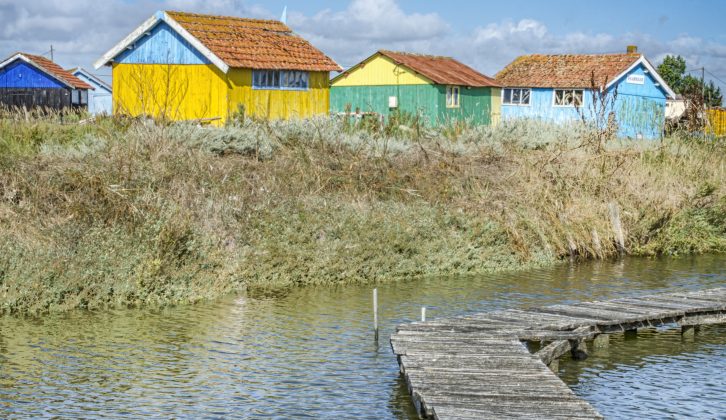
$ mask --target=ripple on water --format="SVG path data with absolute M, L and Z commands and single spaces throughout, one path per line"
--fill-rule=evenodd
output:
M 627 337 L 622 334 L 611 335 L 609 349 L 591 349 L 590 356 L 586 361 L 566 361 L 561 364 L 560 375 L 572 388 L 576 394 L 589 401 L 607 418 L 631 418 L 643 416 L 657 418 L 723 418 L 726 413 L 726 351 L 726 325 L 702 327 L 695 338 L 682 337 L 678 328 L 640 330 L 636 337 Z
M 136 310 L 69 314 L 38 319 L 0 318 L 0 417 L 207 417 L 416 418 L 387 340 L 396 324 L 416 319 L 425 304 L 429 318 L 508 308 L 610 298 L 654 292 L 723 286 L 726 279 L 723 257 L 710 256 L 681 260 L 627 260 L 616 263 L 595 263 L 516 273 L 460 278 L 427 279 L 379 285 L 381 341 L 372 341 L 370 287 L 315 288 L 300 290 L 278 300 L 231 299 L 214 303 L 156 311 Z M 638 339 L 612 338 L 610 349 L 583 362 L 562 363 L 562 376 L 580 394 L 610 418 L 681 416 L 685 413 L 708 418 L 723 416 L 726 337 L 724 329 L 708 328 L 690 342 L 683 342 L 675 331 L 645 332 Z

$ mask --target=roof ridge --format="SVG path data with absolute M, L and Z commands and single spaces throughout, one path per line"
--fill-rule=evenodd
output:
M 639 57 L 644 55 L 640 53 L 629 53 L 584 53 L 574 54 L 570 53 L 556 54 L 543 54 L 539 53 L 531 54 L 525 54 L 518 57 L 529 57 L 533 56 L 548 57 L 556 57 L 579 56 L 597 57 L 600 56 L 628 56 Z
M 281 24 L 287 26 L 285 23 L 279 20 L 271 19 L 252 18 L 235 16 L 221 15 L 210 14 L 198 13 L 185 12 L 176 10 L 165 10 L 164 13 L 171 13 L 181 15 L 200 17 L 205 17 L 213 19 L 226 19 L 242 21 L 257 22 L 274 23 Z
M 389 53 L 405 55 L 417 57 L 434 58 L 457 60 L 453 57 L 449 56 L 437 55 L 429 54 L 417 53 L 402 51 L 398 51 L 383 49 L 377 51 L 383 54 Z
M 68 71 L 64 69 L 58 64 L 51 60 L 41 55 L 32 54 L 19 51 L 7 58 L 10 59 L 17 56 L 22 56 L 31 61 L 33 65 L 37 67 L 49 75 L 70 87 L 78 89 L 94 89 L 94 88 Z

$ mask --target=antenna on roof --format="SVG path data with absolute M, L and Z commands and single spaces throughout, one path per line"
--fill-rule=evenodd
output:
M 287 16 L 287 6 L 284 6 L 282 14 L 280 20 L 282 23 L 286 24 Z

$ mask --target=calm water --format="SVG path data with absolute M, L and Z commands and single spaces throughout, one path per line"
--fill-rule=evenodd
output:
M 396 324 L 418 318 L 422 304 L 428 306 L 428 318 L 500 309 L 615 297 L 663 291 L 706 288 L 726 285 L 726 259 L 719 255 L 677 260 L 627 260 L 617 263 L 597 263 L 510 274 L 404 282 L 379 286 L 381 341 L 376 343 L 372 340 L 371 288 L 354 286 L 300 290 L 278 300 L 230 299 L 212 304 L 153 311 L 117 311 L 94 314 L 78 313 L 39 319 L 0 318 L 0 418 L 51 417 L 137 417 L 378 418 L 416 418 L 387 340 Z M 673 330 L 640 333 L 638 338 L 614 336 L 610 347 L 583 362 L 562 362 L 560 374 L 572 388 L 608 417 L 686 417 L 716 418 L 726 416 L 726 327 L 704 328 L 693 340 L 684 340 Z

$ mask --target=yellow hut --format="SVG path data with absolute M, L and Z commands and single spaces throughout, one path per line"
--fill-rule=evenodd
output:
M 271 119 L 303 118 L 329 112 L 329 72 L 343 70 L 335 62 L 302 38 L 293 33 L 289 27 L 278 21 L 160 11 L 148 19 L 95 63 L 96 70 L 105 65 L 113 67 L 113 113 L 135 116 L 146 115 L 174 120 L 201 120 L 221 124 L 236 113 Z

